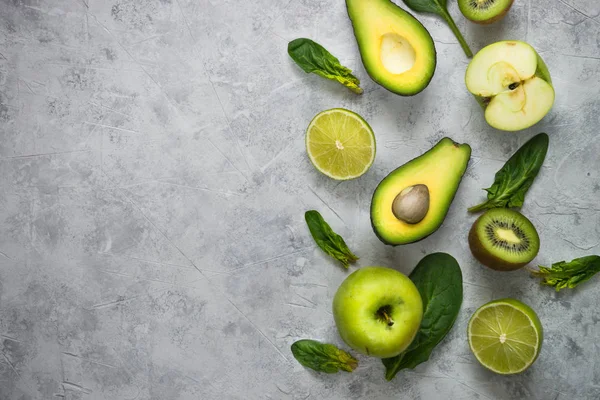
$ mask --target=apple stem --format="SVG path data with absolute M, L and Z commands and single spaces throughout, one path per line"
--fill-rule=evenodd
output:
M 384 311 L 382 311 L 382 313 L 386 322 L 389 327 L 393 326 L 394 322 L 388 314 Z

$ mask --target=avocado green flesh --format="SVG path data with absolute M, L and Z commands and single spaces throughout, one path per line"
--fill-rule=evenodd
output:
M 389 0 L 346 0 L 348 14 L 352 22 L 362 60 L 366 70 L 373 80 L 388 90 L 401 95 L 414 95 L 426 88 L 433 76 L 436 65 L 436 51 L 432 37 L 419 21 L 410 14 L 397 6 Z
M 437 230 L 441 225 L 447 214 L 470 158 L 471 150 L 470 146 L 466 144 L 458 144 L 448 138 L 444 138 L 431 149 L 431 150 L 401 166 L 392 172 L 380 182 L 373 195 L 371 207 L 371 221 L 374 231 L 381 241 L 387 244 L 396 245 L 411 243 L 423 239 Z M 392 211 L 392 204 L 395 198 L 403 189 L 418 184 L 423 184 L 428 187 L 430 195 L 430 206 L 425 218 L 416 224 L 408 224 L 396 218 Z

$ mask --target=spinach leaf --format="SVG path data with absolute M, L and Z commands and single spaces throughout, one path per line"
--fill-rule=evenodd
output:
M 386 372 L 385 376 L 388 381 L 393 379 L 400 370 L 408 368 L 414 368 L 418 365 L 428 360 L 433 349 L 438 345 L 451 329 L 456 319 L 461 306 L 463 297 L 462 274 L 459 264 L 451 255 L 444 253 L 434 253 L 423 258 L 410 275 L 410 278 L 416 286 L 422 298 L 424 312 L 420 328 L 415 338 L 407 350 L 395 357 L 382 359 Z
M 562 261 L 552 264 L 551 268 L 540 266 L 538 271 L 531 270 L 532 275 L 542 279 L 542 284 L 554 287 L 557 292 L 565 288 L 573 288 L 581 283 L 586 281 L 593 277 L 596 273 L 600 272 L 600 256 L 593 255 L 575 259 L 569 262 Z
M 411 10 L 418 12 L 424 12 L 436 14 L 442 17 L 448 24 L 453 33 L 454 33 L 467 57 L 471 58 L 473 54 L 461 33 L 460 32 L 453 19 L 450 15 L 447 9 L 447 0 L 402 0 Z
M 325 344 L 314 340 L 304 339 L 292 343 L 291 351 L 298 362 L 304 366 L 319 372 L 331 373 L 335 373 L 341 370 L 351 372 L 358 366 L 358 362 L 353 356 L 331 344 Z
M 319 247 L 329 255 L 342 263 L 345 268 L 349 268 L 349 263 L 356 262 L 359 258 L 352 253 L 348 248 L 342 237 L 335 233 L 318 212 L 314 210 L 310 210 L 305 213 L 305 219 L 312 236 Z
M 548 149 L 549 139 L 548 135 L 544 133 L 540 133 L 532 138 L 521 147 L 517 151 L 495 175 L 495 180 L 492 186 L 486 190 L 488 200 L 483 203 L 468 209 L 469 212 L 476 212 L 491 208 L 522 207 L 525 195 L 542 167 Z
M 298 38 L 288 43 L 288 53 L 293 60 L 307 73 L 314 73 L 325 78 L 337 81 L 357 94 L 362 94 L 363 90 L 359 86 L 361 81 L 353 75 L 351 70 L 341 65 L 338 59 L 317 43 L 309 39 L 303 38 Z

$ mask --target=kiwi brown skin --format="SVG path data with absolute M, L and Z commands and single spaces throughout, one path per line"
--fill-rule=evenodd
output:
M 469 246 L 474 257 L 482 264 L 494 270 L 507 272 L 508 271 L 513 271 L 519 269 L 528 264 L 529 263 L 514 263 L 508 262 L 488 253 L 484 248 L 477 234 L 477 227 L 483 215 L 482 214 L 475 222 L 470 230 L 468 238 Z
M 471 19 L 467 16 L 463 14 L 466 18 L 475 23 L 481 25 L 488 25 L 498 21 L 502 19 L 508 12 L 512 6 L 515 0 L 511 0 L 510 4 L 506 7 L 504 11 L 493 17 L 486 20 L 481 20 L 479 21 Z

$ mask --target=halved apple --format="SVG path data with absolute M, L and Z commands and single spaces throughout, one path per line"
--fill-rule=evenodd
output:
M 467 88 L 475 97 L 484 110 L 486 121 L 494 128 L 506 131 L 516 131 L 528 128 L 541 120 L 550 110 L 554 102 L 555 94 L 547 67 L 537 52 L 527 43 L 520 41 L 502 41 L 487 46 L 477 53 L 469 65 L 466 72 L 465 81 Z

